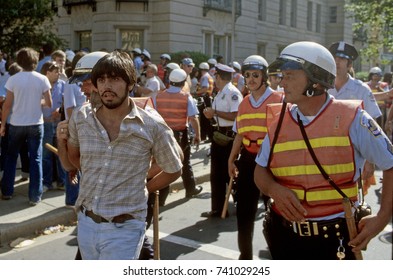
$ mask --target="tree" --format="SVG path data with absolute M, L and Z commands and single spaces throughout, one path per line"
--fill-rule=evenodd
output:
M 355 20 L 354 29 L 354 39 L 362 42 L 364 46 L 361 51 L 362 56 L 368 60 L 376 63 L 381 61 L 380 53 L 387 51 L 392 52 L 393 50 L 393 0 L 349 0 L 346 6 L 346 10 L 352 14 Z
M 0 49 L 4 52 L 11 54 L 23 47 L 30 47 L 39 50 L 44 43 L 51 43 L 55 48 L 65 46 L 65 42 L 52 32 L 54 11 L 53 8 L 54 2 L 51 0 L 1 0 L 0 19 Z
M 393 50 L 393 0 L 350 0 L 345 9 L 350 12 L 355 19 L 354 30 L 354 39 L 360 41 L 365 44 L 365 48 L 361 49 L 362 56 L 375 63 L 381 61 L 380 53 L 385 51 L 392 52 Z

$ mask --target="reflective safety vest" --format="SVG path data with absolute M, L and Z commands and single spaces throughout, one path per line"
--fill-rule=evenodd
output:
M 133 97 L 131 98 L 139 108 L 145 109 L 147 106 L 152 108 L 153 109 L 154 109 L 154 105 L 152 101 L 151 97 Z
M 206 76 L 208 79 L 208 81 L 209 85 L 206 93 L 210 96 L 212 96 L 214 88 L 214 80 L 211 75 L 207 72 L 202 76 Z M 201 78 L 200 79 L 201 81 Z
M 274 103 L 281 103 L 283 98 L 283 93 L 273 92 L 259 107 L 253 107 L 249 99 L 250 95 L 246 96 L 243 100 L 239 106 L 236 120 L 237 132 L 243 136 L 243 140 L 242 141 L 243 145 L 250 153 L 257 154 L 259 150 L 263 140 L 267 132 L 266 121 L 266 110 L 267 104 Z
M 367 84 L 371 90 L 373 94 L 379 92 L 383 92 L 384 90 L 388 85 L 386 82 L 378 82 L 378 85 L 374 88 L 372 88 L 370 82 L 367 83 Z M 376 100 L 377 103 L 380 108 L 385 108 L 385 101 L 383 100 Z
M 181 131 L 186 129 L 188 117 L 187 118 L 188 98 L 188 94 L 183 91 L 176 93 L 169 93 L 165 90 L 158 93 L 156 99 L 156 109 L 163 118 L 170 128 L 175 131 Z
M 285 116 L 273 152 L 269 168 L 278 183 L 291 189 L 297 196 L 308 213 L 307 217 L 321 217 L 343 212 L 342 197 L 324 178 L 311 157 L 301 133 L 300 127 L 287 108 Z M 361 101 L 355 100 L 337 100 L 333 99 L 320 114 L 312 122 L 305 126 L 305 130 L 315 154 L 323 168 L 340 189 L 353 201 L 357 201 L 357 187 L 354 181 L 355 170 L 354 151 L 349 134 L 350 126 L 355 117 L 357 110 L 361 105 Z M 268 133 L 271 146 L 281 109 L 281 104 L 268 106 L 267 113 L 267 119 Z

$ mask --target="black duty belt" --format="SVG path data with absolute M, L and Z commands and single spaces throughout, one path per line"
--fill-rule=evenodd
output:
M 110 221 L 96 214 L 92 211 L 88 210 L 82 205 L 80 208 L 81 212 L 91 219 L 96 223 L 110 223 L 108 222 L 117 223 L 124 223 L 125 221 L 134 219 L 134 217 L 132 215 L 128 214 L 123 214 L 116 216 L 113 218 Z
M 346 223 L 344 218 L 339 218 L 328 220 L 305 221 L 301 222 L 290 222 L 280 215 L 274 212 L 271 208 L 270 213 L 272 216 L 273 223 L 277 223 L 287 229 L 293 231 L 297 235 L 301 237 L 308 237 L 317 236 L 325 238 L 329 238 L 333 235 L 336 236 L 340 236 L 345 231 Z

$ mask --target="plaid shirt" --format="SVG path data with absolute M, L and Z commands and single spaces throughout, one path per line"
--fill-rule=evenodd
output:
M 150 111 L 138 108 L 132 100 L 133 108 L 129 114 L 122 120 L 118 138 L 111 142 L 106 131 L 97 118 L 95 112 L 89 104 L 83 105 L 74 112 L 69 122 L 69 131 L 70 135 L 68 141 L 72 146 L 79 147 L 80 153 L 81 172 L 80 191 L 76 206 L 78 210 L 82 204 L 88 209 L 109 220 L 114 217 L 121 214 L 132 214 L 137 220 L 145 221 L 146 213 L 148 192 L 145 186 L 147 173 L 149 169 L 152 155 L 158 164 L 166 173 L 173 173 L 179 171 L 183 165 L 176 147 L 172 131 L 154 109 Z

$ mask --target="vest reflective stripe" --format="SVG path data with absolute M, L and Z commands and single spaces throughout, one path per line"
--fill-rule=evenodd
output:
M 243 145 L 249 152 L 254 154 L 258 153 L 261 144 L 267 132 L 266 121 L 266 108 L 267 104 L 272 103 L 277 103 L 281 102 L 283 97 L 282 93 L 274 92 L 258 107 L 254 108 L 249 100 L 250 96 L 246 96 L 243 100 L 239 106 L 237 118 L 236 117 L 237 132 L 243 136 L 243 140 L 242 141 Z
M 314 139 L 310 139 L 310 144 L 311 144 L 313 148 L 328 147 L 335 147 L 339 146 L 344 147 L 349 145 L 349 139 L 346 137 L 321 137 L 323 138 Z M 284 143 L 280 143 L 275 145 L 274 150 L 275 152 L 279 152 L 293 150 L 303 149 L 307 149 L 306 143 L 302 140 L 297 140 L 299 141 L 291 141 Z
M 166 91 L 158 93 L 156 100 L 156 105 L 158 113 L 161 115 L 170 128 L 174 130 L 179 131 L 186 129 L 188 117 L 187 118 L 188 95 L 182 91 L 178 93 L 169 93 Z
M 342 196 L 324 179 L 309 152 L 302 136 L 299 126 L 287 108 L 277 142 L 274 148 L 270 168 L 278 183 L 285 186 L 294 191 L 308 213 L 308 217 L 321 217 L 341 212 L 343 211 Z M 340 188 L 353 201 L 357 200 L 357 188 L 353 180 L 355 173 L 354 151 L 349 136 L 349 130 L 358 109 L 362 101 L 345 101 L 332 99 L 321 114 L 305 127 L 306 132 L 314 151 L 324 170 Z M 280 106 L 268 106 L 267 113 L 267 123 L 269 138 L 272 142 L 277 125 L 277 119 L 279 118 Z

